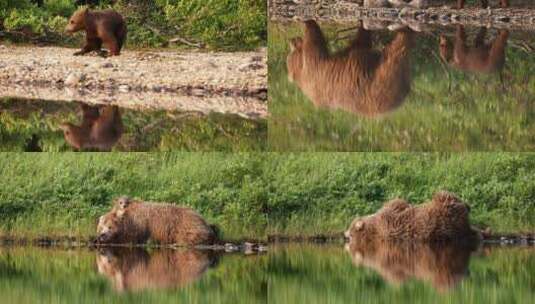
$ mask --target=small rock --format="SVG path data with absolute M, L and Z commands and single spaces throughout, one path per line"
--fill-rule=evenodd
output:
M 130 91 L 130 87 L 127 85 L 120 85 L 118 88 L 119 91 L 123 93 L 128 93 Z
M 85 75 L 83 74 L 76 73 L 72 73 L 68 75 L 64 83 L 69 86 L 75 86 L 77 85 L 84 80 L 85 80 Z
M 225 251 L 228 252 L 235 252 L 239 250 L 239 247 L 231 243 L 227 243 L 223 246 L 225 247 Z
M 100 67 L 105 68 L 111 68 L 115 66 L 110 62 L 106 62 L 102 64 L 101 63 Z

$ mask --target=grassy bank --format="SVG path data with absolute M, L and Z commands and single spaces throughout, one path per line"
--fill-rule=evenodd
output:
M 120 109 L 124 129 L 124 133 L 112 150 L 117 151 L 260 151 L 267 149 L 267 120 L 252 120 L 243 118 L 236 115 L 229 115 L 214 113 L 208 115 L 163 111 L 144 111 L 125 109 Z M 0 151 L 27 151 L 29 147 L 47 152 L 72 151 L 71 147 L 65 141 L 60 125 L 66 122 L 81 125 L 80 110 L 78 104 L 52 101 L 37 101 L 6 98 L 0 98 Z M 32 140 L 35 144 L 31 146 Z
M 82 34 L 77 34 L 74 38 L 63 33 L 70 16 L 83 3 L 91 3 L 91 8 L 98 9 L 113 8 L 125 17 L 129 30 L 126 48 L 157 48 L 166 47 L 193 48 L 199 47 L 210 50 L 224 50 L 233 51 L 254 49 L 265 45 L 267 36 L 266 24 L 266 2 L 262 0 L 187 0 L 158 0 L 154 1 L 136 0 L 111 0 L 89 1 L 61 0 L 44 0 L 42 6 L 38 8 L 37 1 L 23 0 L 8 0 L 0 3 L 0 31 L 5 30 L 5 37 L 11 42 L 36 42 L 78 47 L 82 40 Z M 172 43 L 173 38 L 179 38 L 187 43 Z
M 170 154 L 143 154 L 139 153 L 125 154 L 88 154 L 29 154 L 5 153 L 0 155 L 0 215 L 0 233 L 28 237 L 43 235 L 66 235 L 85 237 L 95 234 L 97 218 L 110 209 L 111 200 L 117 196 L 124 195 L 155 201 L 175 202 L 195 208 L 211 223 L 218 225 L 224 238 L 262 238 L 267 224 L 264 212 L 266 187 L 258 178 L 262 158 L 244 154 L 204 154 L 200 153 Z
M 419 203 L 429 200 L 434 192 L 442 189 L 454 192 L 471 206 L 471 219 L 474 224 L 482 226 L 489 226 L 496 232 L 531 231 L 535 230 L 535 154 L 428 154 L 410 153 L 406 154 L 360 153 L 314 153 L 308 154 L 272 155 L 264 173 L 266 182 L 270 184 L 269 203 L 269 234 L 308 235 L 343 231 L 356 215 L 363 215 L 372 213 L 379 209 L 385 201 L 397 197 L 402 197 L 414 203 Z
M 526 232 L 535 230 L 535 154 L 420 154 L 348 153 L 280 154 L 268 153 L 246 154 L 197 153 L 119 154 L 27 154 L 5 153 L 0 155 L 0 214 L 0 232 L 24 236 L 59 235 L 88 236 L 94 234 L 97 217 L 110 209 L 110 200 L 122 194 L 147 200 L 175 202 L 191 206 L 196 209 L 212 223 L 219 225 L 225 238 L 264 238 L 269 234 L 310 235 L 343 231 L 355 216 L 373 213 L 387 200 L 400 196 L 414 203 L 421 203 L 430 199 L 433 193 L 441 189 L 454 192 L 471 206 L 471 221 L 478 226 L 489 226 L 495 232 Z
M 461 72 L 450 68 L 446 70 L 441 66 L 438 57 L 438 34 L 435 30 L 432 35 L 420 34 L 411 52 L 412 66 L 411 91 L 399 108 L 383 117 L 372 119 L 347 112 L 316 108 L 297 86 L 288 81 L 285 59 L 289 51 L 288 40 L 293 37 L 302 36 L 299 24 L 281 24 L 269 23 L 269 30 L 269 106 L 270 110 L 269 131 L 269 144 L 271 149 L 277 151 L 500 151 L 532 151 L 535 147 L 535 108 L 533 104 L 535 93 L 535 79 L 529 76 L 535 72 L 535 57 L 511 44 L 534 43 L 528 32 L 512 32 L 506 54 L 506 67 L 503 73 L 503 85 L 498 74 L 482 75 Z M 348 36 L 351 32 L 336 32 L 348 26 L 321 25 L 333 50 L 346 45 L 350 39 L 342 39 L 332 43 L 337 38 Z M 381 32 L 373 37 L 378 49 L 393 39 L 392 33 Z M 469 36 L 468 43 L 472 45 L 476 29 L 467 29 Z M 440 30 L 452 36 L 454 28 Z M 487 35 L 487 40 L 492 40 L 491 35 Z

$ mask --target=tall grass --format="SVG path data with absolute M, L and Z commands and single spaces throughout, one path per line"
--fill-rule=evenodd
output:
M 0 158 L 0 233 L 32 236 L 43 235 L 69 235 L 85 237 L 95 234 L 96 219 L 110 208 L 111 200 L 122 194 L 147 200 L 173 202 L 190 206 L 196 209 L 211 222 L 220 226 L 225 238 L 262 238 L 275 233 L 298 235 L 338 232 L 343 231 L 355 216 L 373 213 L 386 201 L 395 197 L 402 197 L 416 204 L 428 201 L 437 190 L 447 190 L 455 193 L 471 207 L 471 221 L 478 226 L 489 226 L 495 232 L 535 231 L 535 154 L 480 153 L 470 154 L 369 153 L 336 153 L 286 154 L 266 153 L 244 154 L 204 153 L 165 153 L 97 154 L 93 153 L 35 154 L 1 153 Z
M 151 154 L 134 153 L 130 154 L 97 154 L 91 153 L 34 154 L 2 153 L 0 157 L 0 215 L 0 233 L 24 236 L 51 235 L 69 235 L 79 237 L 95 235 L 97 218 L 110 209 L 112 199 L 123 194 L 146 200 L 172 202 L 196 208 L 210 223 L 219 225 L 224 238 L 263 238 L 267 220 L 263 211 L 265 207 L 265 185 L 259 181 L 262 157 L 245 154 L 207 154 L 199 153 L 169 154 L 165 153 Z

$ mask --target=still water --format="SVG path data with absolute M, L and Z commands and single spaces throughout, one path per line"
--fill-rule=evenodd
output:
M 254 151 L 265 150 L 267 143 L 267 122 L 263 119 L 249 119 L 231 114 L 204 114 L 193 112 L 183 112 L 156 110 L 133 110 L 110 105 L 100 106 L 72 102 L 24 100 L 9 98 L 0 98 L 0 151 L 42 151 L 46 152 L 61 151 L 168 151 L 172 150 L 193 151 Z
M 268 141 L 271 149 L 281 151 L 345 150 L 349 151 L 444 151 L 494 150 L 531 151 L 535 146 L 535 34 L 529 31 L 463 26 L 412 25 L 400 29 L 381 21 L 368 20 L 363 24 L 345 24 L 306 22 L 270 22 L 269 27 L 269 100 L 270 112 Z
M 216 254 L 210 251 L 186 250 L 155 250 L 149 251 L 139 248 L 115 248 L 95 250 L 81 249 L 47 249 L 32 247 L 0 247 L 0 303 L 246 303 L 267 303 L 267 279 L 265 269 L 268 255 Z
M 535 247 L 508 247 L 484 246 L 476 249 L 464 246 L 367 246 L 319 245 L 270 246 L 268 271 L 269 281 L 268 293 L 270 303 L 486 303 L 532 303 L 535 296 Z
M 147 302 L 170 303 L 182 302 L 191 303 L 459 303 L 529 303 L 535 295 L 535 247 L 524 246 L 512 247 L 504 246 L 414 245 L 378 244 L 352 245 L 334 244 L 326 245 L 293 244 L 270 246 L 270 252 L 264 255 L 218 254 L 211 251 L 187 250 L 148 250 L 140 248 L 64 249 L 49 249 L 34 247 L 0 247 L 0 303 L 143 303 Z

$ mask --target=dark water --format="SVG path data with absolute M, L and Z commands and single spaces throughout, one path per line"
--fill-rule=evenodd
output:
M 267 303 L 267 278 L 264 273 L 268 255 L 245 256 L 241 255 L 218 255 L 208 251 L 184 250 L 153 250 L 121 248 L 98 250 L 75 249 L 71 250 L 28 248 L 0 248 L 0 303 L 243 303 L 244 298 L 249 303 Z
M 270 97 L 269 144 L 272 149 L 281 151 L 296 150 L 393 151 L 454 151 L 489 150 L 532 151 L 535 146 L 535 32 L 462 26 L 415 26 L 391 31 L 384 28 L 389 25 L 378 21 L 366 21 L 367 31 L 355 24 L 273 23 L 269 23 L 269 79 Z M 304 35 L 304 27 L 308 28 L 308 36 Z M 296 51 L 289 56 L 292 46 Z
M 149 110 L 145 111 L 120 108 L 116 106 L 96 106 L 79 103 L 9 99 L 0 99 L 0 151 L 165 151 L 174 150 L 197 151 L 251 151 L 264 150 L 267 144 L 267 122 L 263 120 L 251 120 L 234 115 L 213 113 L 208 115 L 198 113 Z
M 343 245 L 292 245 L 271 248 L 268 269 L 270 281 L 268 292 L 270 303 L 531 303 L 535 295 L 535 247 L 490 247 L 472 248 L 464 246 L 429 246 L 371 245 L 365 246 L 348 246 L 344 249 Z

